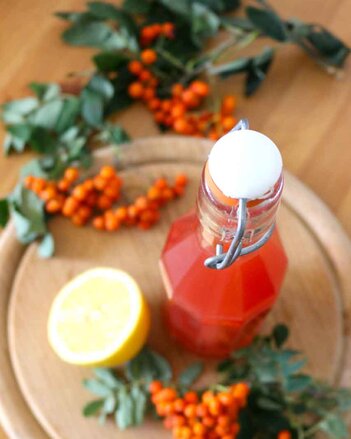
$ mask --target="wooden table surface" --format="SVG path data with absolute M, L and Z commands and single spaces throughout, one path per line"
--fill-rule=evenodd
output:
M 230 90 L 238 95 L 238 116 L 249 117 L 252 128 L 261 131 L 274 139 L 282 151 L 285 167 L 313 189 L 335 213 L 350 236 L 351 234 L 351 142 L 351 60 L 347 65 L 345 73 L 341 79 L 330 77 L 295 48 L 283 48 L 276 60 L 265 84 L 253 98 L 245 99 L 240 94 L 242 84 L 241 79 L 230 80 L 219 87 L 219 92 Z M 52 16 L 53 11 L 82 8 L 85 2 L 81 0 L 14 0 L 7 2 L 0 0 L 2 14 L 0 30 L 0 101 L 26 95 L 26 84 L 31 81 L 58 81 L 63 79 L 68 72 L 90 69 L 91 50 L 66 47 L 60 40 L 60 33 L 66 25 Z M 271 0 L 285 17 L 294 16 L 312 22 L 323 24 L 351 45 L 351 28 L 349 24 L 351 13 L 351 2 L 347 0 L 296 0 Z M 0 157 L 0 197 L 8 193 L 15 184 L 20 166 L 31 157 L 29 153 L 23 156 Z M 136 137 L 152 135 L 157 132 L 149 116 L 145 111 L 144 124 L 128 119 L 128 113 L 121 116 L 131 134 Z M 7 437 L 0 431 L 0 439 Z M 3 138 L 3 128 L 0 137 Z

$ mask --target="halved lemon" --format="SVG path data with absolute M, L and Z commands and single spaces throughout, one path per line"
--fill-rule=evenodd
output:
M 62 360 L 72 364 L 87 366 L 115 366 L 123 363 L 135 356 L 145 343 L 150 325 L 150 315 L 148 307 L 139 287 L 133 278 L 125 272 L 110 268 L 95 268 L 82 273 L 65 285 L 55 298 L 50 311 L 48 322 L 48 337 L 51 347 Z

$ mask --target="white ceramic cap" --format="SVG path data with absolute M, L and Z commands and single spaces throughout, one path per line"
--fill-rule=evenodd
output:
M 215 184 L 222 192 L 225 196 L 233 198 L 239 198 L 256 199 L 261 197 L 273 187 L 281 175 L 282 169 L 282 157 L 276 145 L 266 136 L 256 131 L 244 129 L 230 132 L 218 140 L 213 147 L 210 153 L 208 161 L 209 172 Z

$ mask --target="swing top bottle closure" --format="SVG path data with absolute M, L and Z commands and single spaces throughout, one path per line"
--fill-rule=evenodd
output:
M 203 170 L 197 200 L 197 209 L 175 221 L 171 226 L 160 260 L 161 271 L 167 292 L 165 308 L 166 321 L 171 334 L 185 346 L 200 355 L 220 357 L 228 355 L 231 351 L 247 345 L 259 330 L 264 318 L 276 301 L 287 267 L 287 259 L 275 225 L 275 218 L 283 190 L 282 160 L 278 148 L 267 136 L 247 128 L 243 120 L 235 129 L 218 140 L 212 149 Z

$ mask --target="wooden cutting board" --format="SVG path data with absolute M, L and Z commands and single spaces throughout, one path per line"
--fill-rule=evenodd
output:
M 37 256 L 37 245 L 33 244 L 25 248 L 16 241 L 13 226 L 9 225 L 0 239 L 0 310 L 2 317 L 0 331 L 0 419 L 10 439 L 63 439 L 140 438 L 170 437 L 160 424 L 150 422 L 139 428 L 119 433 L 111 421 L 104 428 L 93 419 L 84 419 L 81 415 L 81 406 L 92 397 L 81 386 L 81 380 L 91 374 L 90 370 L 67 365 L 61 362 L 49 348 L 46 336 L 46 324 L 49 307 L 57 291 L 71 278 L 85 269 L 101 265 L 121 268 L 131 273 L 140 284 L 151 306 L 153 317 L 150 344 L 171 359 L 176 368 L 190 361 L 191 357 L 169 339 L 163 328 L 159 310 L 164 293 L 157 262 L 171 221 L 194 205 L 201 169 L 212 143 L 205 140 L 176 137 L 156 137 L 136 141 L 124 149 L 120 163 L 127 193 L 131 198 L 155 178 L 163 174 L 171 178 L 181 171 L 188 174 L 190 183 L 185 197 L 169 204 L 164 210 L 160 224 L 148 232 L 128 228 L 111 234 L 96 231 L 89 227 L 78 229 L 62 217 L 54 219 L 50 226 L 57 243 L 56 257 L 44 261 Z M 278 224 L 289 259 L 289 269 L 278 303 L 268 319 L 267 328 L 276 322 L 286 322 L 292 330 L 291 345 L 308 353 L 310 372 L 331 382 L 349 385 L 351 381 L 351 361 L 349 324 L 351 316 L 351 248 L 349 240 L 333 215 L 315 195 L 295 178 L 286 173 L 286 186 L 278 220 Z M 113 147 L 96 153 L 96 166 L 115 161 L 116 155 Z

